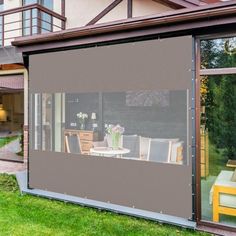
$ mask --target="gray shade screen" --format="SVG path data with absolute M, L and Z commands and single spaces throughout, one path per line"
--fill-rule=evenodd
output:
M 191 137 L 192 137 L 190 108 L 192 92 L 192 36 L 186 36 L 159 40 L 154 40 L 88 48 L 38 54 L 29 56 L 29 80 L 31 103 L 30 111 L 31 117 L 29 163 L 29 184 L 31 188 L 45 189 L 56 192 L 104 202 L 108 202 L 124 206 L 181 217 L 187 219 L 192 218 L 192 192 Z M 142 142 L 146 143 L 151 138 L 179 138 L 179 142 L 184 141 L 184 154 L 187 161 L 182 165 L 167 163 L 168 159 L 155 160 L 155 144 L 159 144 L 160 140 L 145 146 L 149 149 L 150 160 L 135 160 L 140 150 L 134 145 L 134 141 L 139 144 L 141 139 L 135 140 L 124 140 L 130 152 L 126 159 L 80 154 L 76 154 L 78 150 L 67 152 L 60 152 L 64 144 L 64 133 L 60 130 L 67 129 L 76 133 L 76 115 L 79 111 L 98 114 L 98 121 L 103 114 L 103 121 L 97 123 L 100 128 L 105 123 L 117 124 L 122 121 L 128 135 L 138 135 L 143 137 Z M 166 158 L 171 152 L 167 142 L 162 153 Z M 53 150 L 53 145 L 62 140 L 63 145 Z M 37 144 L 38 140 L 46 143 L 41 146 Z M 41 104 L 42 111 L 39 110 L 35 104 Z M 60 106 L 55 105 L 58 101 L 63 101 Z M 142 110 L 147 112 L 148 120 L 145 116 Z M 57 129 L 61 136 L 53 130 Z M 100 136 L 104 134 L 99 129 Z M 63 107 L 62 111 L 57 107 Z M 57 96 L 61 97 L 57 101 Z
M 36 92 L 50 93 L 57 92 L 77 92 L 116 91 L 139 90 L 166 89 L 182 89 L 191 87 L 192 49 L 192 38 L 189 36 L 171 39 L 155 40 L 107 46 L 51 53 L 34 55 L 30 56 L 30 64 L 29 68 L 30 78 L 30 92 Z

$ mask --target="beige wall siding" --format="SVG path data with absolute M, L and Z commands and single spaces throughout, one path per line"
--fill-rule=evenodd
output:
M 4 10 L 12 9 L 13 8 L 20 7 L 22 2 L 21 0 L 4 0 Z
M 81 0 L 70 0 L 68 3 L 68 0 L 66 2 L 66 11 L 67 22 L 66 26 L 67 28 L 71 28 L 83 26 L 85 25 L 102 11 L 110 4 L 114 1 L 112 0 L 85 0 L 87 1 Z
M 21 36 L 21 30 L 15 30 L 13 29 L 17 29 L 21 28 L 21 22 L 22 14 L 20 13 L 16 13 L 7 16 L 6 15 L 4 19 L 5 25 L 5 38 L 8 40 L 5 40 L 5 46 L 11 45 L 10 44 L 14 37 L 18 37 Z M 5 0 L 4 3 L 4 10 L 6 10 L 16 8 L 21 6 L 22 1 L 20 0 Z M 11 23 L 11 22 L 15 22 L 16 23 Z M 13 30 L 14 30 L 15 31 L 10 31 Z
M 119 4 L 112 10 L 97 22 L 98 23 L 103 23 L 112 21 L 117 20 L 126 19 L 127 17 L 127 0 L 124 0 Z
M 112 0 L 85 0 L 87 1 L 81 0 L 66 0 L 66 11 L 67 22 L 66 27 L 71 28 L 84 26 L 91 20 L 95 17 L 108 6 L 114 1 Z M 156 14 L 172 10 L 171 8 L 151 0 L 133 0 L 133 17 L 143 16 L 148 15 Z M 124 0 L 119 4 L 112 10 L 106 15 L 96 23 L 102 23 L 125 19 L 127 18 L 127 0 Z
M 133 17 L 135 17 L 149 15 L 161 13 L 163 12 L 172 10 L 173 9 L 162 4 L 155 2 L 151 0 L 133 0 Z
M 112 0 L 74 0 L 65 0 L 65 15 L 67 19 L 66 26 L 67 29 L 84 26 L 90 21 L 94 18 L 115 0 Z M 143 16 L 147 15 L 156 14 L 171 10 L 171 8 L 163 5 L 152 0 L 133 0 L 133 17 Z M 10 45 L 13 38 L 21 36 L 22 32 L 21 30 L 11 30 L 21 28 L 22 24 L 21 20 L 23 14 L 17 13 L 5 17 L 5 23 L 9 23 L 14 21 L 15 23 L 6 25 L 5 28 L 6 33 L 5 34 L 5 38 L 10 38 L 7 40 L 5 40 L 5 46 Z M 119 4 L 107 14 L 99 20 L 96 24 L 110 22 L 127 18 L 127 0 L 124 0 Z M 4 0 L 4 10 L 20 7 L 22 3 L 22 0 Z M 62 10 L 61 7 L 61 0 L 54 0 L 54 5 L 53 10 L 61 15 Z M 61 22 L 54 17 L 54 24 L 60 26 Z M 61 30 L 54 26 L 53 29 L 55 31 Z

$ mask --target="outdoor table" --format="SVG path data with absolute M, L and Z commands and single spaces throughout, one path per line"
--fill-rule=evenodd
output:
M 232 160 L 230 158 L 227 162 L 226 166 L 229 167 L 236 168 L 236 160 Z
M 90 154 L 96 154 L 100 156 L 106 156 L 110 157 L 114 156 L 118 157 L 122 157 L 122 155 L 127 154 L 131 151 L 130 150 L 125 148 L 122 148 L 114 149 L 110 147 L 97 147 L 95 148 L 91 148 L 90 150 Z

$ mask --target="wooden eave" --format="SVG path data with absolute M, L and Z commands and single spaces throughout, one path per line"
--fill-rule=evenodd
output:
M 129 38 L 128 36 L 133 37 L 143 36 L 149 34 L 167 33 L 170 32 L 183 30 L 196 29 L 203 27 L 231 24 L 236 23 L 236 0 L 228 2 L 224 2 L 201 6 L 190 9 L 186 9 L 176 10 L 156 15 L 135 18 L 100 24 L 70 29 L 52 33 L 39 35 L 16 38 L 12 43 L 12 45 L 17 46 L 22 51 L 27 47 L 27 51 L 34 51 L 33 45 L 39 45 L 38 50 L 43 50 L 44 46 L 50 43 L 51 46 L 57 43 L 61 43 L 60 47 L 61 47 L 73 46 L 77 44 L 69 43 L 75 40 L 82 40 L 82 44 L 97 42 L 95 40 L 91 40 L 92 37 L 96 38 L 100 35 L 117 34 L 113 39 L 121 39 L 126 37 Z M 131 35 L 134 30 L 136 33 Z M 88 37 L 90 40 L 86 41 Z M 107 41 L 108 37 L 106 37 Z

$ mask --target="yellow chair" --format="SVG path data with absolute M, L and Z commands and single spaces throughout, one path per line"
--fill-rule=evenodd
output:
M 232 181 L 231 179 L 234 172 L 232 171 L 221 171 L 214 184 L 211 191 L 213 208 L 213 221 L 215 222 L 219 222 L 219 218 L 220 214 L 235 216 L 236 216 L 236 182 Z

